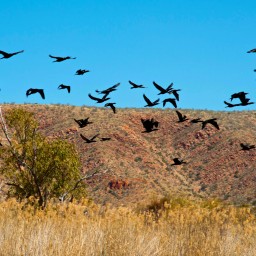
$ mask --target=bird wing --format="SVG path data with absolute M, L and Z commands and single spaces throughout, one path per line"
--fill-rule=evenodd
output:
M 110 106 L 114 113 L 116 113 L 116 109 L 114 105 L 112 103 Z
M 60 57 L 53 56 L 49 54 L 49 57 L 57 59 L 58 59 L 62 58 Z
M 176 90 L 172 92 L 176 99 L 179 101 L 179 95 Z
M 0 54 L 4 55 L 2 56 L 7 56 L 9 54 L 7 52 L 1 51 L 0 50 Z
M 147 104 L 150 105 L 153 103 L 147 98 L 145 94 L 143 94 L 143 97 Z
M 179 164 L 180 162 L 178 158 L 174 158 L 173 160 L 175 164 Z
M 132 86 L 137 87 L 138 85 L 129 80 L 128 82 L 132 85 Z
M 223 102 L 228 106 L 226 107 L 233 107 L 234 105 L 226 101 Z
M 173 83 L 171 83 L 166 89 L 166 91 L 170 91 L 172 89 Z
M 210 123 L 216 128 L 219 130 L 220 129 L 216 121 L 212 120 Z
M 99 134 L 97 134 L 90 139 L 91 141 L 95 139 L 95 138 L 99 136 Z
M 87 142 L 91 141 L 90 140 L 86 138 L 83 134 L 80 134 L 81 138 Z
M 42 89 L 38 90 L 38 91 L 43 99 L 45 99 L 45 95 L 43 89 Z
M 172 98 L 169 99 L 170 103 L 172 103 L 172 104 L 176 109 L 177 107 L 176 100 Z
M 102 99 L 95 97 L 90 94 L 87 95 L 93 100 L 96 100 L 97 101 Z
M 180 121 L 184 119 L 182 119 L 182 114 L 178 111 L 176 109 L 176 112 Z
M 69 94 L 71 90 L 71 87 L 70 86 L 66 86 L 66 87 L 68 91 Z
M 167 91 L 155 82 L 153 80 L 153 84 L 159 91 L 163 92 Z

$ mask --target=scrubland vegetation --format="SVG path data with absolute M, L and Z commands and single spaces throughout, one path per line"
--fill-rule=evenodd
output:
M 179 198 L 170 198 L 166 200 L 152 202 L 149 206 L 132 209 L 124 207 L 111 207 L 110 205 L 100 206 L 86 200 L 79 203 L 63 203 L 51 202 L 45 210 L 40 210 L 30 203 L 26 202 L 19 203 L 13 199 L 0 203 L 0 255 L 78 255 L 169 255 L 187 255 L 191 256 L 220 255 L 230 256 L 238 255 L 251 256 L 256 255 L 256 219 L 252 209 L 245 207 L 236 207 L 222 204 L 216 201 L 195 202 Z

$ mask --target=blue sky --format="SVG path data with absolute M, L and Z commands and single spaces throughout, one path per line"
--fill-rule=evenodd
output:
M 111 94 L 111 102 L 116 102 L 116 107 L 134 107 L 139 108 L 144 106 L 143 93 L 153 100 L 158 98 L 157 91 L 151 82 L 155 81 L 166 88 L 172 81 L 175 89 L 181 89 L 178 107 L 183 108 L 218 110 L 228 110 L 222 101 L 229 100 L 231 94 L 240 91 L 249 92 L 248 97 L 256 103 L 256 73 L 252 71 L 256 68 L 256 53 L 248 54 L 247 51 L 256 47 L 256 35 L 255 31 L 256 17 L 256 1 L 225 0 L 221 1 L 187 0 L 168 0 L 91 1 L 84 0 L 70 1 L 36 1 L 14 0 L 1 2 L 0 15 L 1 19 L 0 50 L 11 52 L 22 50 L 25 52 L 8 59 L 0 60 L 1 85 L 0 98 L 1 102 L 52 104 L 56 103 L 76 105 L 103 106 L 103 104 L 96 104 L 88 97 L 88 93 L 97 96 L 95 89 L 103 90 L 119 82 L 119 89 Z M 37 94 L 26 97 L 25 93 L 28 88 L 43 88 L 47 99 L 43 100 Z M 60 63 L 53 63 L 48 54 L 59 56 L 72 56 L 78 58 Z M 146 89 L 131 90 L 127 80 L 146 85 Z M 71 86 L 71 93 L 56 89 L 62 83 Z M 76 70 L 81 68 L 92 71 L 82 76 L 74 76 Z M 233 110 L 254 110 L 256 105 L 245 107 L 238 107 Z M 161 100 L 167 97 L 161 96 Z

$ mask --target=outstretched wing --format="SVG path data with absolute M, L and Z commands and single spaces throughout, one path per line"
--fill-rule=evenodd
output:
M 210 123 L 216 128 L 219 130 L 220 129 L 216 121 L 212 120 Z
M 129 80 L 128 82 L 132 85 L 132 86 L 137 87 L 138 85 Z
M 172 89 L 173 83 L 171 83 L 166 89 L 166 91 L 170 91 Z
M 3 51 L 0 51 L 0 55 L 1 54 L 4 56 L 8 56 L 8 53 Z
M 90 94 L 87 95 L 93 100 L 96 100 L 97 101 L 102 99 L 95 97 Z
M 176 110 L 176 112 L 180 121 L 184 120 L 183 119 L 182 117 L 183 117 L 181 113 L 180 112 Z
M 147 98 L 145 94 L 143 94 L 143 97 L 147 104 L 150 105 L 153 103 Z
M 45 95 L 43 89 L 39 90 L 38 91 L 43 99 L 45 99 Z
M 153 80 L 153 84 L 160 92 L 164 92 L 167 91 L 155 82 Z
M 95 139 L 95 138 L 99 136 L 99 134 L 97 134 L 90 139 L 91 141 Z
M 179 101 L 179 93 L 178 95 L 177 90 L 176 90 L 172 91 L 172 92 L 176 99 L 177 100 Z
M 87 142 L 91 141 L 90 140 L 86 138 L 83 134 L 80 134 L 81 138 Z
M 60 57 L 53 56 L 49 54 L 49 57 L 57 59 L 60 59 Z

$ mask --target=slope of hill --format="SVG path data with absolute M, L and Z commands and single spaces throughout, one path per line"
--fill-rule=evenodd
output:
M 256 149 L 248 151 L 241 151 L 240 143 L 256 144 L 256 111 L 228 112 L 220 112 L 197 110 L 179 110 L 190 119 L 199 117 L 205 119 L 216 117 L 221 130 L 218 130 L 209 124 L 203 131 L 200 123 L 193 124 L 188 121 L 178 124 L 175 109 L 118 109 L 116 115 L 109 108 L 79 107 L 63 105 L 2 105 L 3 114 L 11 108 L 21 107 L 34 113 L 40 124 L 40 130 L 50 138 L 60 137 L 73 142 L 76 146 L 81 158 L 84 173 L 91 173 L 97 169 L 100 173 L 87 181 L 89 195 L 97 202 L 101 203 L 110 202 L 114 204 L 128 204 L 142 202 L 154 195 L 164 195 L 170 193 L 184 193 L 191 196 L 210 197 L 216 197 L 238 203 L 256 203 Z M 160 122 L 159 130 L 149 133 L 145 133 L 140 118 L 153 118 Z M 79 129 L 73 118 L 79 119 L 89 117 L 92 124 Z M 96 143 L 87 144 L 80 138 L 80 133 L 89 138 L 100 133 Z M 179 166 L 172 166 L 174 156 L 185 160 L 188 164 Z M 109 141 L 100 141 L 100 137 L 111 137 Z

